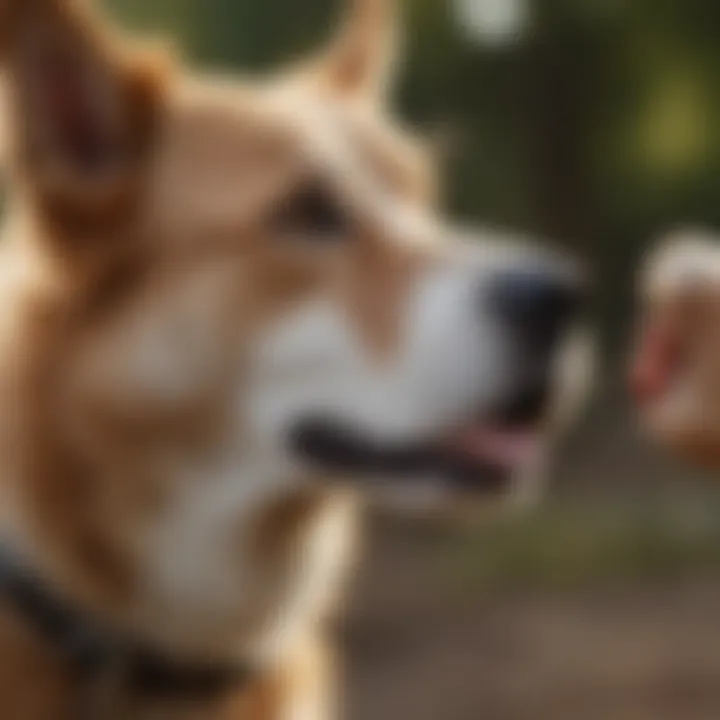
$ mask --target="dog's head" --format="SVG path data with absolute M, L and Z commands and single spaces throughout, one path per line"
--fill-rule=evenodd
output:
M 537 464 L 560 345 L 576 315 L 583 291 L 577 270 L 560 255 L 487 233 L 460 232 L 436 213 L 433 170 L 422 148 L 386 113 L 384 101 L 393 57 L 393 3 L 380 0 L 357 0 L 340 37 L 315 60 L 258 83 L 165 72 L 142 53 L 109 38 L 77 3 L 52 0 L 7 3 L 4 44 L 13 135 L 16 206 L 36 221 L 44 252 L 66 273 L 88 316 L 73 342 L 70 374 L 79 397 L 92 398 L 92 410 L 76 412 L 88 438 L 98 431 L 97 408 L 117 423 L 171 425 L 194 415 L 213 427 L 212 442 L 244 449 L 248 464 L 236 481 L 258 485 L 308 481 L 320 474 L 408 484 L 421 477 L 441 492 L 505 488 L 511 476 Z
M 642 310 L 637 336 L 637 347 L 632 366 L 631 385 L 644 424 L 658 440 L 695 463 L 712 467 L 720 466 L 720 308 L 720 247 L 714 234 L 705 230 L 685 229 L 665 238 L 644 265 L 640 282 Z
M 514 488 L 512 480 L 538 471 L 565 374 L 563 346 L 582 302 L 582 277 L 561 254 L 494 234 L 458 230 L 442 219 L 436 208 L 434 171 L 420 144 L 388 115 L 384 100 L 392 66 L 394 14 L 391 0 L 356 0 L 338 40 L 312 61 L 257 82 L 183 73 L 106 35 L 87 9 L 69 0 L 4 0 L 1 44 L 6 70 L 11 198 L 5 257 L 8 320 L 0 325 L 23 356 L 16 367 L 21 427 L 7 454 L 16 453 L 35 526 L 47 533 L 47 549 L 69 553 L 93 572 L 130 561 L 147 569 L 158 610 L 155 627 L 180 596 L 212 620 L 258 596 L 264 586 L 256 576 L 249 586 L 234 585 L 251 522 L 278 499 L 301 488 L 330 486 L 344 479 L 384 488 L 404 488 L 437 504 Z

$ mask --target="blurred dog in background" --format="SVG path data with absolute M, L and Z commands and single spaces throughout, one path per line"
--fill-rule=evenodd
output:
M 636 354 L 632 370 L 632 388 L 644 425 L 656 439 L 696 464 L 714 469 L 720 465 L 720 337 L 718 330 L 720 307 L 720 248 L 717 237 L 707 230 L 688 228 L 673 233 L 660 242 L 644 265 L 639 283 L 642 307 Z
M 563 346 L 578 317 L 585 290 L 578 269 L 559 253 L 495 234 L 456 230 L 437 213 L 435 173 L 421 144 L 387 113 L 385 102 L 396 53 L 396 9 L 390 0 L 355 0 L 336 40 L 317 57 L 261 82 L 182 72 L 166 53 L 119 39 L 82 3 L 69 0 L 3 0 L 0 43 L 5 68 L 6 158 L 11 191 L 0 258 L 3 560 L 0 564 L 0 712 L 6 720 L 90 717 L 147 718 L 319 718 L 333 716 L 334 686 L 323 629 L 351 558 L 357 490 L 398 490 L 437 511 L 498 495 L 510 498 L 540 466 L 556 402 L 566 384 Z

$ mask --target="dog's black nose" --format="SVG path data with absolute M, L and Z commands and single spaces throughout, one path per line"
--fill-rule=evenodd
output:
M 543 349 L 555 343 L 580 311 L 585 298 L 584 286 L 578 274 L 561 269 L 553 269 L 545 267 L 507 269 L 497 275 L 491 285 L 491 303 L 496 316 L 525 338 L 531 340 L 536 348 Z

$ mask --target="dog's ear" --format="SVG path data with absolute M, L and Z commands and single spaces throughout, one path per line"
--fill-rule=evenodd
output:
M 147 149 L 156 117 L 159 98 L 159 77 L 151 64 L 107 34 L 99 21 L 81 0 L 5 0 L 0 6 L 0 50 L 5 68 L 7 128 L 12 156 L 8 159 L 44 200 L 73 201 L 75 213 L 105 195 L 114 195 L 137 170 Z
M 323 70 L 325 79 L 334 90 L 340 93 L 372 101 L 383 99 L 393 76 L 399 51 L 400 40 L 398 0 L 348 0 L 349 6 L 338 33 L 324 59 Z

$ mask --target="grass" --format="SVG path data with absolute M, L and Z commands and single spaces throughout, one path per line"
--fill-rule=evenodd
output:
M 535 588 L 552 589 L 681 576 L 690 574 L 720 572 L 720 498 L 712 497 L 688 502 L 659 502 L 652 505 L 589 504 L 569 501 L 548 506 L 525 518 L 489 525 L 461 540 L 455 538 L 443 546 L 441 561 L 442 573 L 451 572 L 451 583 L 468 583 L 490 589 Z

